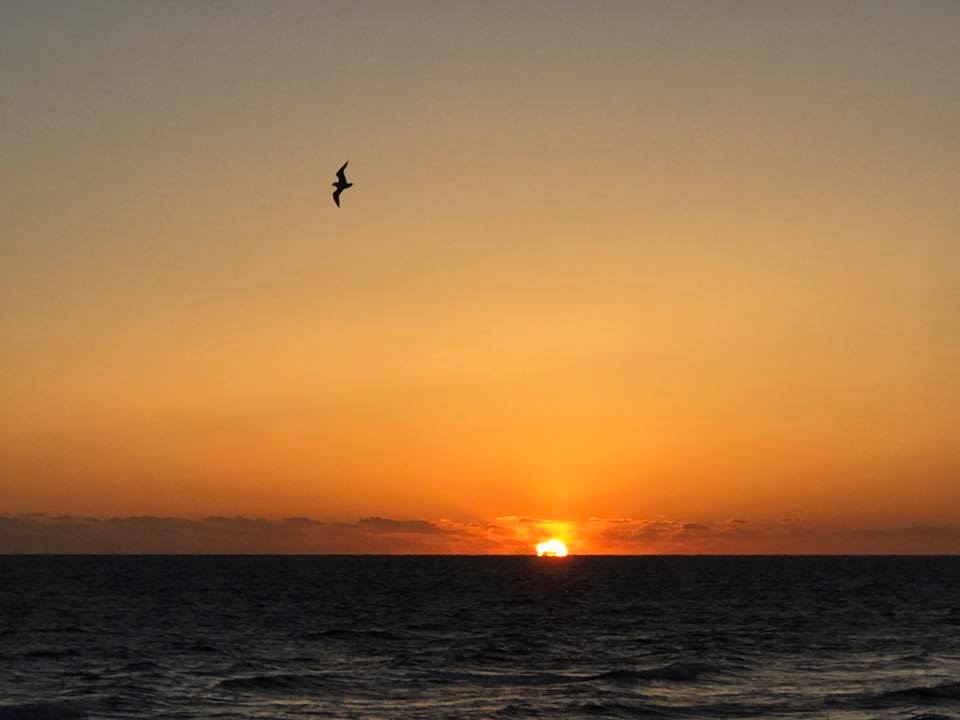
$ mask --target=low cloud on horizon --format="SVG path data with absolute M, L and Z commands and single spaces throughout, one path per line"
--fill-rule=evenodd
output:
M 0 514 L 0 554 L 50 553 L 59 554 L 532 554 L 535 543 L 553 535 L 566 539 L 573 554 L 960 554 L 960 526 L 921 526 L 878 528 L 842 528 L 817 526 L 791 519 L 774 522 L 756 522 L 739 519 L 708 523 L 669 519 L 593 518 L 581 522 L 506 515 L 487 522 L 366 517 L 350 522 L 330 522 L 301 517 L 278 519 L 212 516 L 202 519 L 144 516 L 98 518 L 37 514 Z

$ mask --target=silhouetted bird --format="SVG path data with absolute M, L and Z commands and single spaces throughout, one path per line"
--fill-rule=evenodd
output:
M 332 195 L 335 203 L 339 208 L 340 204 L 340 196 L 344 189 L 352 187 L 353 183 L 347 182 L 344 171 L 349 161 L 344 163 L 342 167 L 337 172 L 337 182 L 333 183 L 332 185 L 335 189 Z

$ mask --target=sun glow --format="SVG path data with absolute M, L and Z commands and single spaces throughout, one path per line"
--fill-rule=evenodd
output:
M 537 544 L 536 551 L 538 557 L 566 557 L 568 554 L 568 549 L 564 542 L 556 538 L 552 538 L 548 540 Z

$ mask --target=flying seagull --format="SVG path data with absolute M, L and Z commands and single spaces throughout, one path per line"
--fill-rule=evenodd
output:
M 344 163 L 342 167 L 337 172 L 337 182 L 333 183 L 332 185 L 335 189 L 332 196 L 335 203 L 339 208 L 340 204 L 340 194 L 346 189 L 352 187 L 353 183 L 347 182 L 344 171 L 349 161 Z

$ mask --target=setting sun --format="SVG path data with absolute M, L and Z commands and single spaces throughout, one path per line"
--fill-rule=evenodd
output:
M 537 544 L 536 551 L 538 557 L 548 556 L 549 557 L 566 557 L 568 554 L 568 549 L 565 543 L 555 537 L 548 540 Z

